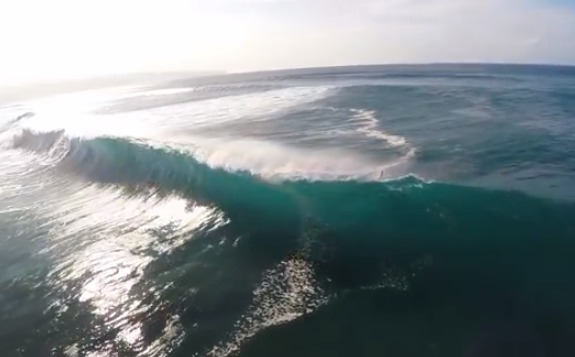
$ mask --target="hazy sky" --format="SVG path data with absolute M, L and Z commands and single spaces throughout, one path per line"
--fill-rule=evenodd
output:
M 575 2 L 566 0 L 248 0 L 0 0 L 0 85 L 27 80 L 155 70 L 218 70 L 239 71 L 293 67 L 409 62 L 464 61 L 575 63 Z

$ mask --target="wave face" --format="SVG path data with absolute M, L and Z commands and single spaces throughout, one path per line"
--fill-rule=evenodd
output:
M 455 72 L 448 86 L 428 83 L 438 75 L 448 82 L 446 73 L 392 75 L 408 82 L 381 84 L 386 74 L 304 75 L 286 79 L 253 79 L 244 85 L 215 83 L 212 91 L 204 80 L 189 90 L 156 90 L 111 96 L 112 110 L 89 103 L 98 114 L 54 110 L 47 98 L 19 119 L 12 107 L 2 127 L 0 207 L 0 347 L 10 356 L 111 356 L 305 356 L 330 355 L 449 356 L 568 356 L 574 351 L 571 340 L 575 334 L 575 259 L 575 201 L 571 199 L 572 158 L 564 155 L 574 144 L 568 134 L 572 123 L 556 123 L 552 118 L 538 127 L 530 116 L 520 123 L 498 122 L 497 115 L 511 109 L 510 116 L 533 100 L 533 93 L 521 90 L 525 78 L 515 72 L 501 75 L 496 71 L 478 76 Z M 540 98 L 532 115 L 559 109 Z M 145 118 L 132 136 L 124 133 L 140 117 Z M 436 102 L 431 115 L 417 106 Z M 503 94 L 514 99 L 514 106 L 497 100 Z M 188 122 L 184 116 L 192 108 L 195 116 Z M 391 105 L 401 99 L 412 106 Z M 442 131 L 431 133 L 432 121 Z M 521 86 L 518 92 L 501 85 Z M 419 123 L 417 114 L 430 120 Z M 468 126 L 453 128 L 468 119 Z M 146 95 L 140 107 L 137 96 Z M 573 109 L 567 100 L 563 111 Z M 482 134 L 494 125 L 500 129 Z

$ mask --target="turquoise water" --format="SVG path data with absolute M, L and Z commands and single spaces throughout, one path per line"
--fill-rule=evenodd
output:
M 6 105 L 0 109 L 0 347 L 6 356 L 293 356 L 572 356 L 575 352 L 575 155 L 575 69 L 568 67 L 522 66 L 441 65 L 433 66 L 376 66 L 259 73 L 184 80 L 147 87 L 121 88 L 66 94 Z

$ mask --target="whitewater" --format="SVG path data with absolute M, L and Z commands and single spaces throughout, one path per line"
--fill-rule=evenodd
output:
M 575 351 L 575 280 L 575 67 L 475 65 L 349 67 L 284 71 L 195 78 L 138 86 L 97 89 L 49 95 L 0 105 L 0 344 L 4 356 L 352 356 L 359 355 L 412 356 L 571 356 Z

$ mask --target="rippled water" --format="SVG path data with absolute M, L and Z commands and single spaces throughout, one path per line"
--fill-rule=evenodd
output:
M 0 110 L 0 346 L 6 356 L 308 356 L 327 355 L 448 356 L 572 356 L 574 352 L 575 283 L 572 278 L 575 267 L 575 70 L 566 67 L 471 66 L 369 67 L 229 76 L 173 82 L 163 86 L 119 88 L 71 93 L 4 105 Z

